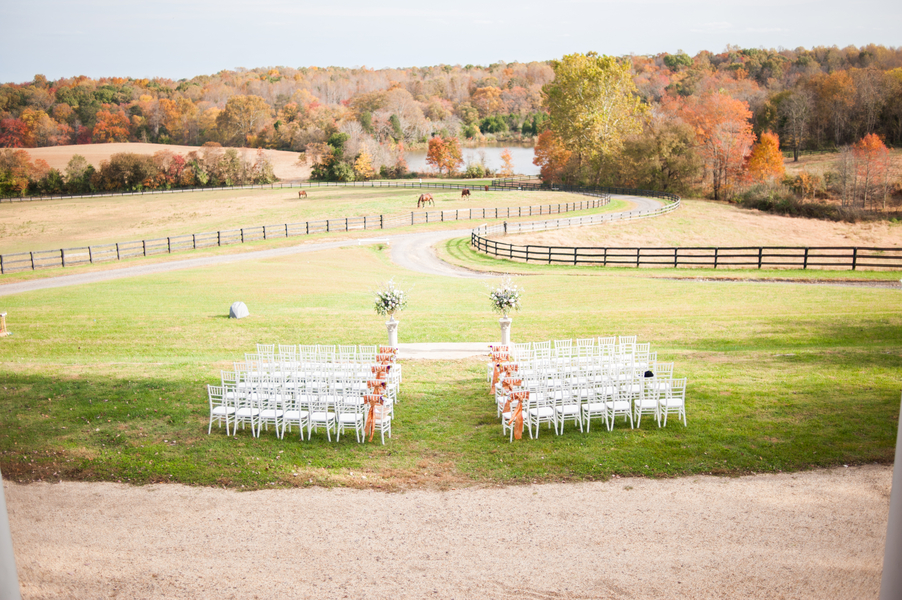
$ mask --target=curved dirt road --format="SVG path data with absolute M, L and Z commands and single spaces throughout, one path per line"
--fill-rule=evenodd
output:
M 43 289 L 63 287 L 191 268 L 225 264 L 248 260 L 271 258 L 359 244 L 362 240 L 353 239 L 308 244 L 265 250 L 252 251 L 229 255 L 202 257 L 159 263 L 132 266 L 109 270 L 54 277 L 30 281 L 0 285 L 0 296 L 4 296 Z M 380 239 L 390 239 L 392 260 L 401 267 L 418 272 L 442 276 L 484 278 L 490 275 L 470 271 L 441 261 L 432 249 L 435 244 L 445 240 L 470 235 L 470 228 L 407 234 L 380 235 Z M 636 205 L 630 212 L 653 210 L 662 203 L 653 199 L 619 195 L 618 198 L 627 199 Z

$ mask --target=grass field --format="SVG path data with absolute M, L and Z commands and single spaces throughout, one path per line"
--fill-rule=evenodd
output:
M 384 214 L 389 215 L 415 212 L 420 189 L 324 187 L 307 189 L 308 199 L 298 199 L 298 189 L 233 190 L 51 200 L 35 202 L 0 204 L 0 254 L 84 246 L 266 225 L 301 222 L 320 219 Z M 584 201 L 587 197 L 565 193 L 513 191 L 507 192 L 487 192 L 474 189 L 470 200 L 460 200 L 460 191 L 431 191 L 436 204 L 428 210 L 448 210 L 489 207 L 521 206 Z
M 689 377 L 688 429 L 671 422 L 663 431 L 647 420 L 639 431 L 619 423 L 613 432 L 569 430 L 559 438 L 544 430 L 540 439 L 507 444 L 485 388 L 483 361 L 408 361 L 393 439 L 386 444 L 327 443 L 324 438 L 277 440 L 272 433 L 255 440 L 246 432 L 229 439 L 221 431 L 207 437 L 206 385 L 258 343 L 379 343 L 386 337 L 383 322 L 371 310 L 371 291 L 389 276 L 411 289 L 411 307 L 401 315 L 401 342 L 496 340 L 498 319 L 488 309 L 485 282 L 418 275 L 393 266 L 384 247 L 353 248 L 21 294 L 2 299 L 14 336 L 0 340 L 0 465 L 5 476 L 19 481 L 77 479 L 141 483 L 161 481 L 254 488 L 271 486 L 338 485 L 392 489 L 422 485 L 442 487 L 519 482 L 600 479 L 616 474 L 674 476 L 698 473 L 740 474 L 892 460 L 899 407 L 902 323 L 898 290 L 886 289 L 655 279 L 664 272 L 523 266 L 524 310 L 515 315 L 513 337 L 521 341 L 635 333 L 664 359 L 676 361 L 676 375 Z M 454 243 L 447 245 L 456 261 L 506 269 L 505 264 L 470 254 Z M 224 317 L 234 300 L 246 301 L 253 316 L 237 322 Z

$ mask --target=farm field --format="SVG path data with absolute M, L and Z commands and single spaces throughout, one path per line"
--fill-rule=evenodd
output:
M 585 196 L 567 193 L 518 191 L 496 192 L 472 191 L 471 200 L 461 200 L 459 190 L 429 190 L 386 188 L 316 187 L 306 189 L 309 198 L 299 200 L 297 188 L 212 191 L 64 199 L 17 203 L 0 203 L 0 254 L 103 244 L 257 226 L 300 222 L 317 219 L 387 214 L 408 214 L 416 209 L 417 199 L 424 190 L 432 193 L 436 203 L 427 210 L 446 210 L 567 203 L 588 200 Z M 624 204 L 613 202 L 606 210 L 621 210 Z
M 781 216 L 705 200 L 683 199 L 680 209 L 655 218 L 628 223 L 615 222 L 602 225 L 504 236 L 503 241 L 520 245 L 624 247 L 753 246 L 845 246 L 902 247 L 902 224 L 888 221 L 863 222 L 854 224 Z M 488 236 L 501 241 L 501 236 Z
M 675 374 L 689 377 L 688 429 L 671 422 L 663 431 L 647 420 L 635 431 L 619 422 L 613 433 L 596 429 L 586 435 L 570 427 L 562 437 L 545 430 L 539 439 L 507 444 L 486 391 L 484 360 L 404 362 L 405 381 L 392 440 L 385 445 L 358 445 L 352 439 L 330 444 L 320 435 L 309 441 L 277 440 L 271 432 L 255 440 L 246 432 L 230 439 L 218 430 L 208 437 L 205 386 L 258 343 L 380 343 L 386 330 L 371 308 L 371 291 L 388 277 L 411 289 L 411 307 L 401 315 L 401 342 L 496 340 L 498 319 L 488 309 L 486 282 L 421 275 L 395 267 L 382 247 L 357 247 L 21 294 L 2 299 L 14 336 L 0 341 L 0 380 L 5 389 L 0 412 L 0 462 L 5 477 L 16 481 L 97 480 L 138 484 L 167 481 L 242 488 L 321 485 L 395 489 L 605 479 L 618 475 L 665 477 L 706 473 L 733 475 L 892 461 L 902 360 L 902 317 L 896 289 L 663 280 L 623 275 L 621 270 L 570 272 L 538 267 L 522 280 L 525 310 L 515 315 L 513 337 L 523 341 L 631 333 L 651 343 L 660 360 L 676 361 Z M 238 321 L 226 319 L 228 307 L 235 299 L 248 303 L 252 317 Z
M 109 159 L 112 154 L 126 152 L 138 154 L 151 155 L 162 150 L 167 150 L 184 156 L 193 151 L 199 151 L 200 147 L 144 143 L 130 143 L 126 142 L 43 147 L 26 149 L 33 160 L 40 159 L 45 160 L 51 168 L 55 168 L 63 174 L 70 159 L 77 154 L 82 156 L 97 169 L 101 162 Z M 300 166 L 296 164 L 299 153 L 287 151 L 264 149 L 263 151 L 273 165 L 275 176 L 286 181 L 295 181 L 309 178 L 310 166 Z M 236 148 L 240 154 L 253 158 L 257 150 L 246 148 Z

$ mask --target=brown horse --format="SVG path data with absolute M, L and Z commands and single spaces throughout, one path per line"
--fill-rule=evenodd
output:
M 470 190 L 465 188 L 464 188 L 461 193 L 461 198 L 469 198 L 470 196 Z
M 298 195 L 299 199 L 302 198 L 307 198 L 307 192 L 303 190 L 302 190 L 298 192 Z
M 417 204 L 417 208 L 424 207 L 428 204 L 434 205 L 434 200 L 431 194 L 421 194 L 418 200 Z

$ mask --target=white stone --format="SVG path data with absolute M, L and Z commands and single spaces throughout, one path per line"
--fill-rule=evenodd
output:
M 235 302 L 231 305 L 229 314 L 229 318 L 240 319 L 249 316 L 249 312 L 247 307 L 244 302 Z

